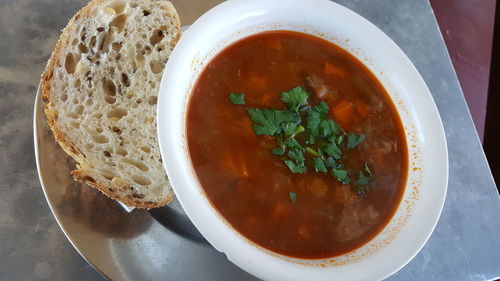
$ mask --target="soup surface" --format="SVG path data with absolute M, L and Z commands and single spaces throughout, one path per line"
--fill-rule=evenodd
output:
M 189 151 L 195 172 L 206 195 L 222 216 L 241 234 L 262 247 L 287 256 L 311 259 L 337 256 L 360 247 L 374 237 L 389 222 L 401 199 L 407 174 L 407 151 L 403 128 L 395 108 L 381 84 L 361 62 L 344 50 L 325 40 L 301 33 L 286 31 L 272 31 L 247 37 L 227 47 L 206 66 L 192 91 L 187 112 L 186 130 Z M 304 130 L 296 129 L 293 136 L 297 141 L 305 159 L 302 168 L 297 170 L 296 162 L 285 162 L 292 154 L 274 149 L 283 143 L 284 129 L 281 135 L 257 134 L 254 116 L 250 116 L 250 108 L 286 109 L 287 105 L 282 99 L 282 93 L 292 89 L 308 93 L 308 104 L 303 104 L 295 120 L 303 120 Z M 333 120 L 332 124 L 340 128 L 332 140 L 339 144 L 342 153 L 331 158 L 325 151 L 328 141 L 317 139 L 311 141 L 308 136 L 309 110 L 324 101 L 328 107 L 324 118 Z M 317 160 L 326 164 L 327 170 L 318 171 Z M 233 100 L 229 95 L 242 92 Z

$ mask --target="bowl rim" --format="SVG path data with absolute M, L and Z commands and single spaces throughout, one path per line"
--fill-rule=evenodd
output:
M 442 123 L 436 106 L 425 83 L 415 67 L 398 46 L 383 32 L 368 21 L 352 11 L 338 4 L 325 0 L 303 0 L 275 1 L 274 5 L 264 0 L 229 0 L 213 8 L 192 24 L 178 43 L 166 65 L 161 84 L 158 100 L 157 125 L 162 159 L 173 159 L 173 161 L 163 161 L 164 167 L 172 183 L 173 188 L 182 206 L 194 224 L 207 240 L 218 250 L 225 253 L 232 262 L 254 275 L 266 279 L 280 279 L 293 277 L 315 276 L 321 278 L 337 273 L 332 271 L 324 275 L 324 268 L 313 268 L 316 270 L 304 270 L 303 266 L 294 259 L 287 259 L 255 245 L 233 229 L 210 203 L 202 192 L 187 192 L 185 188 L 186 184 L 201 187 L 195 174 L 191 171 L 192 179 L 187 179 L 187 171 L 179 165 L 178 161 L 191 163 L 183 129 L 180 134 L 169 132 L 185 126 L 177 124 L 170 130 L 174 122 L 184 122 L 186 108 L 169 110 L 173 107 L 168 104 L 174 100 L 164 93 L 172 90 L 174 82 L 179 83 L 179 79 L 172 77 L 186 75 L 186 55 L 191 55 L 190 71 L 197 72 L 191 81 L 181 81 L 181 83 L 190 83 L 188 91 L 181 98 L 185 100 L 184 107 L 187 103 L 193 84 L 207 62 L 228 44 L 238 40 L 234 38 L 222 43 L 223 47 L 212 47 L 211 53 L 204 57 L 196 55 L 195 50 L 188 46 L 203 39 L 198 38 L 203 32 L 214 33 L 212 24 L 225 20 L 229 22 L 237 22 L 238 18 L 267 16 L 265 7 L 286 3 L 290 6 L 316 5 L 321 8 L 314 12 L 321 13 L 335 11 L 337 16 L 345 17 L 368 29 L 382 40 L 384 44 L 393 50 L 403 66 L 411 75 L 414 83 L 418 84 L 432 116 L 430 119 L 436 137 L 431 143 L 441 148 L 439 162 L 442 175 L 436 182 L 440 183 L 441 189 L 432 202 L 433 211 L 427 214 L 428 222 L 425 230 L 418 236 L 410 237 L 414 244 L 404 258 L 383 271 L 372 274 L 370 279 L 383 279 L 393 274 L 409 262 L 420 250 L 429 238 L 439 219 L 445 201 L 448 178 L 448 159 L 447 146 Z M 236 232 L 225 236 L 222 242 L 216 233 L 215 227 L 224 232 Z M 218 226 L 210 228 L 205 220 L 211 221 L 215 219 L 220 220 Z M 195 201 L 204 206 L 194 206 L 190 196 L 199 198 Z M 178 137 L 185 138 L 180 143 L 172 141 Z M 284 274 L 278 271 L 289 269 L 292 273 Z M 344 265 L 335 265 L 327 268 L 340 268 Z M 253 255 L 250 260 L 242 255 Z M 408 167 L 408 181 L 410 177 L 410 167 Z M 379 80 L 381 76 L 374 72 Z M 225 225 L 226 231 L 220 225 Z M 358 280 L 361 275 L 352 280 Z M 347 50 L 352 53 L 356 50 Z M 410 156 L 410 147 L 407 152 Z M 254 250 L 249 249 L 249 244 Z M 359 59 L 359 55 L 353 54 Z M 233 14 L 239 12 L 244 14 Z M 307 271 L 307 275 L 302 275 Z

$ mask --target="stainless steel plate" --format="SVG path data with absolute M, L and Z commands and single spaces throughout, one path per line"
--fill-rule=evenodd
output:
M 228 261 L 226 257 L 210 246 L 194 227 L 176 200 L 167 206 L 149 211 L 137 209 L 129 213 L 115 201 L 109 199 L 97 191 L 83 184 L 74 182 L 69 173 L 75 167 L 75 163 L 65 154 L 55 141 L 46 121 L 40 96 L 40 90 L 38 90 L 35 106 L 34 123 L 35 151 L 39 176 L 48 203 L 61 228 L 74 247 L 92 266 L 106 277 L 113 280 L 250 280 L 255 279 Z M 173 2 L 179 12 L 183 25 L 189 24 L 210 7 L 221 1 L 217 0 L 208 1 L 181 0 Z

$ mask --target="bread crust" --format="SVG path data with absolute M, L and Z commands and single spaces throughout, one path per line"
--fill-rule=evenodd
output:
M 63 131 L 57 127 L 56 122 L 58 116 L 57 112 L 50 109 L 48 105 L 52 94 L 52 85 L 54 77 L 54 71 L 56 67 L 62 67 L 59 64 L 61 54 L 64 47 L 71 39 L 71 31 L 73 26 L 81 19 L 87 19 L 92 17 L 91 12 L 92 8 L 101 6 L 110 0 L 92 0 L 72 17 L 65 28 L 63 29 L 60 37 L 41 77 L 41 97 L 44 104 L 44 111 L 46 115 L 48 124 L 52 131 L 56 140 L 62 149 L 78 163 L 77 168 L 71 172 L 73 178 L 77 181 L 85 183 L 97 189 L 110 198 L 121 202 L 129 206 L 149 209 L 163 206 L 169 203 L 173 198 L 174 194 L 171 189 L 169 194 L 161 200 L 156 202 L 142 200 L 139 198 L 135 198 L 129 194 L 125 197 L 120 193 L 114 192 L 114 188 L 97 182 L 91 175 L 85 173 L 85 169 L 81 168 L 85 166 L 85 155 L 75 147 Z M 180 27 L 180 22 L 176 10 L 171 5 L 172 9 L 170 13 L 178 26 Z M 180 28 L 179 32 L 171 44 L 175 44 L 180 39 Z

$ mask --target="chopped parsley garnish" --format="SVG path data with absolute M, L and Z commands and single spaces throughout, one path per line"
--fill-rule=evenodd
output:
M 304 164 L 295 164 L 293 161 L 289 160 L 284 160 L 284 162 L 293 174 L 294 173 L 302 173 L 306 172 L 306 168 L 305 168 Z
M 357 181 L 356 182 L 357 185 L 365 185 L 369 183 L 369 179 L 366 177 L 362 171 L 359 171 L 359 176 Z
M 348 184 L 350 183 L 350 179 L 348 176 L 348 172 L 347 170 L 339 169 L 335 169 L 335 168 L 331 170 L 335 178 L 340 182 L 344 184 Z
M 287 92 L 283 92 L 281 96 L 281 100 L 286 103 L 287 103 L 289 109 L 293 111 L 298 112 L 300 108 L 301 108 L 308 104 L 308 99 L 309 95 L 305 90 L 305 89 L 301 87 L 297 87 Z
M 365 186 L 368 184 L 370 180 L 369 177 L 365 176 L 363 172 L 361 171 L 359 171 L 359 175 L 357 181 L 356 180 L 355 190 L 357 194 L 362 196 L 366 194 Z M 369 176 L 371 176 L 371 172 L 368 167 L 366 163 L 365 164 L 365 170 L 369 171 Z
M 335 142 L 331 142 L 323 149 L 326 154 L 332 157 L 337 160 L 341 158 L 342 153 L 340 149 Z
M 272 154 L 277 155 L 284 155 L 285 151 L 285 149 L 281 147 L 277 148 L 273 148 L 272 150 Z
M 319 172 L 327 172 L 327 169 L 324 162 L 321 158 L 313 158 L 312 161 L 313 161 L 313 165 L 316 171 Z
M 257 108 L 247 108 L 247 110 L 253 123 L 253 128 L 256 135 L 269 135 L 273 136 L 282 132 L 281 124 L 284 122 L 298 120 L 298 116 L 294 113 L 286 110 L 282 111 L 278 110 L 265 108 L 261 109 Z
M 271 150 L 271 154 L 279 156 L 292 173 L 305 173 L 309 169 L 321 173 L 329 172 L 337 181 L 343 184 L 351 184 L 357 194 L 362 195 L 366 193 L 365 189 L 374 175 L 365 162 L 364 171 L 359 171 L 357 179 L 352 168 L 345 167 L 344 154 L 350 150 L 354 149 L 364 141 L 367 136 L 351 132 L 348 134 L 341 126 L 328 116 L 330 108 L 327 103 L 323 101 L 315 105 L 309 104 L 309 94 L 304 87 L 296 87 L 281 94 L 281 99 L 287 106 L 283 109 L 261 108 L 247 108 L 254 132 L 257 136 L 264 135 L 273 136 L 278 146 Z M 241 93 L 233 93 L 228 96 L 233 104 L 245 104 L 245 96 Z M 296 192 L 289 192 L 292 203 L 296 203 Z
M 299 148 L 295 148 L 290 150 L 289 149 L 288 154 L 289 158 L 294 160 L 299 164 L 303 164 L 305 160 L 304 154 L 304 150 Z
M 290 138 L 286 140 L 285 139 L 284 144 L 285 146 L 291 149 L 302 149 L 302 147 L 298 141 L 294 138 Z
M 242 93 L 234 93 L 229 95 L 229 98 L 232 103 L 236 105 L 244 105 L 245 103 L 245 95 Z
M 354 148 L 358 145 L 364 141 L 366 136 L 364 135 L 357 135 L 353 133 L 352 133 L 348 135 L 348 142 L 347 146 L 349 149 L 353 149 Z

